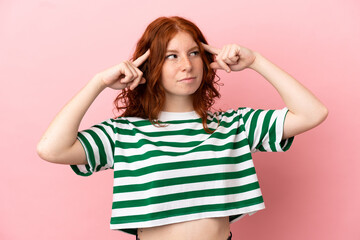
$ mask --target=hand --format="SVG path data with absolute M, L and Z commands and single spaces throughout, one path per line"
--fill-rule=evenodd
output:
M 141 56 L 133 61 L 124 61 L 119 64 L 112 67 L 104 71 L 97 74 L 97 75 L 101 80 L 105 86 L 114 89 L 120 90 L 128 87 L 132 90 L 138 86 L 138 84 L 143 84 L 147 81 L 143 78 L 143 74 L 138 68 L 142 63 L 146 61 L 150 54 L 150 50 L 148 50 Z
M 256 57 L 253 51 L 247 48 L 234 44 L 225 45 L 222 49 L 219 49 L 206 44 L 202 43 L 204 49 L 210 53 L 215 55 L 215 62 L 211 63 L 210 67 L 214 69 L 222 69 L 228 72 L 233 71 L 240 71 L 244 69 L 249 67 L 255 61 Z

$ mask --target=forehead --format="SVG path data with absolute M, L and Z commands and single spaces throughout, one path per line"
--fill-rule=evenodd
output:
M 195 47 L 197 47 L 197 43 L 195 42 L 193 38 L 189 33 L 181 31 L 181 32 L 176 33 L 174 37 L 170 40 L 167 46 L 167 50 L 186 50 Z

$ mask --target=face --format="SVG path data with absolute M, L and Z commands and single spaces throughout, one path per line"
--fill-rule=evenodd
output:
M 199 87 L 201 83 L 203 74 L 203 63 L 198 46 L 190 34 L 183 32 L 179 32 L 168 42 L 167 50 L 164 63 L 162 68 L 161 83 L 165 89 L 166 99 L 173 98 L 191 98 L 191 96 Z

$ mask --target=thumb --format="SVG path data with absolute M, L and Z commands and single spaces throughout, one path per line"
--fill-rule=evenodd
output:
M 210 65 L 211 68 L 214 69 L 222 69 L 222 67 L 216 62 L 212 62 Z
M 142 84 L 146 83 L 146 79 L 145 78 L 141 78 L 140 82 L 138 83 Z

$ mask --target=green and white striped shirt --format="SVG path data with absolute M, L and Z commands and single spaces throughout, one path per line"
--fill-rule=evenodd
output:
M 159 121 L 166 126 L 161 127 L 152 125 L 150 121 L 136 117 L 120 117 L 116 119 L 110 119 L 78 133 L 78 138 L 85 149 L 88 165 L 71 165 L 72 169 L 79 175 L 86 176 L 98 171 L 108 169 L 114 169 L 113 203 L 110 228 L 124 231 L 132 234 L 136 234 L 136 229 L 206 218 L 229 216 L 232 223 L 241 217 L 265 208 L 251 154 L 257 151 L 280 152 L 288 150 L 294 137 L 282 141 L 284 120 L 288 109 L 276 110 L 256 110 L 249 108 L 241 108 L 224 112 L 209 113 L 207 122 L 210 129 L 215 131 L 211 134 L 205 132 L 201 119 L 195 111 L 182 113 L 168 112 L 160 112 Z

